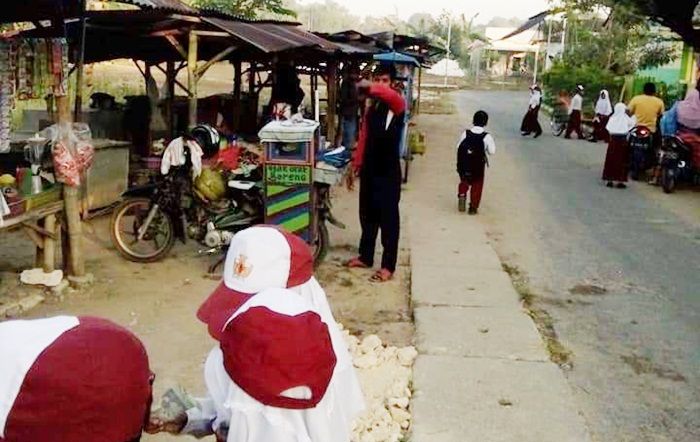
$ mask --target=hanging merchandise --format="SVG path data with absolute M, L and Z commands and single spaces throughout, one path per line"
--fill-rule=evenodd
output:
M 7 153 L 10 149 L 10 144 L 11 114 L 14 107 L 15 85 L 15 69 L 16 51 L 15 46 L 12 40 L 4 39 L 0 39 L 0 153 Z
M 59 124 L 53 125 L 43 130 L 40 135 L 51 140 L 54 166 L 57 181 L 73 187 L 81 185 L 81 177 L 91 167 L 94 157 L 94 149 L 92 145 L 90 129 L 85 123 L 75 123 L 71 125 Z
M 67 69 L 68 65 L 68 50 L 67 41 L 64 39 L 52 39 L 50 42 L 50 54 L 51 58 L 50 69 L 50 73 L 52 77 L 52 81 L 51 85 L 53 89 L 53 95 L 58 97 L 67 95 L 68 89 L 68 73 Z

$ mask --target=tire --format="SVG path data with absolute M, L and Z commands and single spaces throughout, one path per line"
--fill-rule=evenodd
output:
M 147 215 L 152 203 L 148 198 L 132 198 L 124 201 L 114 210 L 110 225 L 110 231 L 112 242 L 121 256 L 130 261 L 140 263 L 149 263 L 156 262 L 164 258 L 170 251 L 174 245 L 175 237 L 175 230 L 173 221 L 169 215 L 160 209 L 157 211 L 152 223 L 158 223 L 166 236 L 159 246 L 155 237 L 153 240 L 157 247 L 152 253 L 143 253 L 138 251 L 131 247 L 125 236 L 126 232 L 121 229 L 121 224 L 130 209 L 140 207 L 145 210 L 145 214 Z M 131 225 L 134 232 L 139 228 L 136 219 Z M 149 242 L 143 240 L 135 244 Z
M 317 224 L 316 240 L 313 249 L 314 267 L 318 267 L 325 259 L 327 255 L 330 246 L 330 242 L 329 235 L 325 220 L 318 220 Z
M 664 193 L 669 194 L 674 193 L 676 186 L 676 178 L 673 174 L 669 174 L 667 169 L 663 168 L 661 180 L 662 180 L 662 186 Z
M 552 131 L 553 135 L 557 137 L 561 136 L 563 134 L 565 127 L 564 125 L 554 120 L 552 120 L 550 124 Z

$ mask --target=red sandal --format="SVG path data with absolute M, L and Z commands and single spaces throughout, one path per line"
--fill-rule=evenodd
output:
M 393 277 L 393 273 L 386 269 L 382 269 L 378 271 L 369 279 L 372 282 L 378 283 L 382 283 L 390 281 Z
M 370 266 L 363 262 L 360 257 L 356 257 L 344 263 L 346 264 L 344 265 L 349 268 L 356 268 L 365 269 L 370 268 Z

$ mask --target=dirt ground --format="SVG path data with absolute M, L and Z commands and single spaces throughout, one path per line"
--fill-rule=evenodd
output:
M 146 265 L 130 263 L 119 257 L 110 242 L 108 232 L 109 218 L 100 218 L 86 223 L 87 270 L 96 276 L 94 285 L 83 291 L 68 290 L 59 298 L 48 294 L 44 303 L 30 312 L 26 317 L 42 317 L 61 314 L 92 315 L 108 318 L 131 329 L 143 340 L 149 353 L 152 369 L 156 374 L 156 398 L 168 387 L 178 384 L 195 394 L 203 392 L 202 365 L 214 342 L 208 335 L 206 329 L 195 317 L 195 310 L 220 281 L 205 272 L 212 259 L 197 257 L 197 244 L 176 245 L 169 257 L 162 262 Z M 340 263 L 352 256 L 359 234 L 356 211 L 357 195 L 337 188 L 335 198 L 335 215 L 349 226 L 344 232 L 330 226 L 333 247 L 325 263 L 317 271 L 318 278 L 327 292 L 337 320 L 356 335 L 378 334 L 387 345 L 402 346 L 412 344 L 413 330 L 408 290 L 410 274 L 407 252 L 403 249 L 400 268 L 394 281 L 383 285 L 371 284 L 368 280 L 372 273 L 367 270 L 347 270 Z M 37 290 L 17 285 L 17 271 L 31 267 L 34 258 L 31 245 L 21 232 L 0 235 L 0 303 Z M 168 436 L 146 437 L 145 441 L 162 441 L 174 439 Z

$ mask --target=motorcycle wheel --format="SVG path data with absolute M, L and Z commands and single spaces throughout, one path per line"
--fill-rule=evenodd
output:
M 139 241 L 137 238 L 139 229 L 147 217 L 152 204 L 151 200 L 144 198 L 135 198 L 126 200 L 115 209 L 112 216 L 110 227 L 111 238 L 114 245 L 121 256 L 130 261 L 141 263 L 149 263 L 159 261 L 167 255 L 174 245 L 175 235 L 174 222 L 168 214 L 158 209 L 143 239 Z
M 562 135 L 565 129 L 565 125 L 559 122 L 558 122 L 553 119 L 550 123 L 551 128 L 554 136 L 558 137 Z
M 316 229 L 315 242 L 313 245 L 313 250 L 314 266 L 317 267 L 323 262 L 327 255 L 329 247 L 330 242 L 328 230 L 325 221 L 320 220 L 315 224 L 317 225 Z
M 673 193 L 675 191 L 676 183 L 676 177 L 673 175 L 668 173 L 668 169 L 663 169 L 661 178 L 662 182 L 662 186 L 664 193 L 669 194 Z

